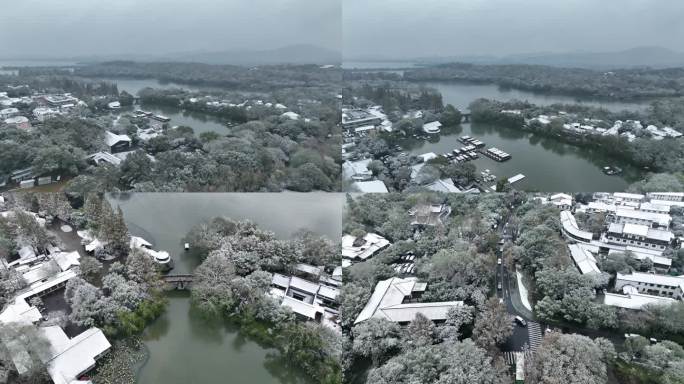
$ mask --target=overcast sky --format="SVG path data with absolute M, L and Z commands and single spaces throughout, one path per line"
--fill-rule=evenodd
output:
M 343 51 L 346 60 L 366 56 L 405 57 L 473 55 L 506 55 L 515 53 L 585 51 L 613 51 L 642 46 L 659 46 L 683 51 L 684 33 L 684 0 L 678 0 L 461 0 L 343 0 Z
M 20 0 L 16 1 L 3 1 L 0 7 L 0 57 L 6 58 L 32 56 L 63 57 L 141 53 L 160 54 L 200 50 L 215 51 L 249 48 L 254 49 L 268 49 L 297 44 L 311 44 L 340 51 L 341 37 L 341 0 L 117 0 L 109 1 L 87 0 Z

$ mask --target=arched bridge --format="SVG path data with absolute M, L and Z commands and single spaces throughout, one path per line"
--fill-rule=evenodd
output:
M 179 274 L 177 275 L 164 275 L 163 279 L 169 288 L 178 290 L 182 290 L 189 289 L 193 281 L 193 274 Z

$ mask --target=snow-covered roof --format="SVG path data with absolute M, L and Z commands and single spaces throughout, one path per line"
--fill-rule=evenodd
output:
M 281 305 L 288 307 L 294 312 L 301 315 L 311 319 L 316 319 L 316 313 L 320 311 L 320 307 L 298 300 L 288 296 L 284 296 Z
M 96 328 L 90 328 L 70 340 L 59 326 L 49 326 L 40 328 L 51 345 L 51 356 L 47 362 L 47 370 L 55 384 L 70 384 L 81 375 L 94 367 L 96 360 L 110 349 L 111 345 L 100 329 Z
M 321 274 L 322 268 L 323 267 L 310 265 L 308 264 L 300 263 L 295 266 L 296 270 L 306 273 L 317 276 Z
M 670 287 L 680 287 L 684 286 L 684 279 L 683 277 L 636 272 L 632 272 L 631 274 L 625 274 L 617 273 L 616 277 L 616 281 L 622 280 L 623 281 L 634 282 L 638 282 L 650 284 L 662 285 Z
M 351 185 L 359 192 L 366 193 L 388 193 L 388 190 L 386 186 L 383 181 L 377 180 L 371 181 L 361 181 L 355 182 Z
M 633 257 L 639 260 L 649 259 L 657 266 L 661 266 L 670 267 L 672 263 L 672 259 L 665 257 L 659 255 L 663 253 L 661 251 L 660 254 L 655 254 L 647 251 L 651 250 L 647 248 L 635 247 L 625 247 L 625 250 L 615 249 L 609 249 L 608 255 L 613 254 L 619 252 L 625 252 L 629 251 Z
M 107 145 L 111 147 L 112 146 L 120 142 L 125 142 L 129 143 L 131 142 L 131 138 L 129 136 L 116 134 L 112 132 L 108 131 L 106 131 L 105 136 L 105 141 Z
M 97 239 L 93 239 L 91 242 L 85 245 L 85 250 L 88 252 L 92 252 L 96 249 L 102 247 L 103 247 L 104 244 Z
M 298 120 L 300 117 L 300 115 L 294 112 L 290 111 L 284 113 L 280 116 L 293 120 Z
M 295 289 L 314 295 L 318 292 L 319 284 L 311 282 L 307 280 L 296 277 L 290 277 L 290 283 L 289 287 Z
M 439 132 L 442 125 L 439 121 L 432 121 L 434 122 L 425 123 L 423 126 L 423 130 L 427 133 L 434 133 Z
M 363 309 L 355 320 L 355 324 L 362 322 L 371 318 L 382 318 L 396 322 L 408 322 L 413 320 L 418 313 L 422 314 L 432 320 L 444 320 L 449 309 L 454 307 L 463 305 L 463 302 L 457 301 L 426 303 L 403 303 L 404 299 L 412 294 L 417 283 L 417 278 L 413 277 L 403 278 L 394 277 L 389 279 L 378 282 L 373 293 Z M 421 286 L 424 291 L 425 287 Z
M 652 228 L 646 225 L 627 223 L 623 224 L 611 223 L 608 228 L 609 233 L 633 235 L 647 238 L 653 240 L 669 242 L 674 238 L 674 234 L 667 230 Z
M 646 211 L 657 212 L 665 214 L 669 213 L 671 209 L 671 207 L 667 205 L 657 204 L 652 203 L 654 202 L 645 202 L 641 203 L 640 208 L 642 211 Z
M 373 161 L 370 158 L 352 162 L 348 161 L 343 163 L 343 174 L 345 179 L 360 178 L 372 178 L 372 172 L 368 169 L 368 165 Z
M 579 229 L 573 214 L 569 211 L 561 211 L 560 213 L 561 223 L 564 230 L 574 238 L 589 242 L 593 239 L 593 233 Z
M 358 247 L 354 245 L 356 238 L 351 235 L 344 235 L 342 238 L 342 256 L 345 258 L 364 260 L 372 256 L 377 252 L 390 244 L 389 240 L 377 234 L 371 233 L 364 234 L 364 243 Z
M 433 321 L 445 320 L 449 310 L 455 307 L 464 305 L 462 301 L 448 301 L 448 302 L 414 303 L 399 304 L 394 306 L 381 308 L 379 310 L 386 319 L 393 322 L 409 322 L 415 319 L 418 314 L 422 315 Z
M 668 227 L 672 219 L 670 215 L 668 214 L 650 212 L 620 207 L 618 207 L 615 214 L 618 218 L 633 219 L 647 221 L 657 224 L 661 226 Z
M 442 179 L 438 180 L 424 187 L 428 189 L 434 191 L 448 193 L 458 193 L 462 191 L 457 187 L 455 185 L 452 179 L 448 178 L 446 179 Z
M 79 258 L 80 260 L 80 254 L 76 251 L 71 252 L 60 252 L 52 255 L 52 257 L 59 266 L 62 271 L 65 271 L 69 269 L 74 266 L 80 266 Z
M 434 159 L 438 157 L 434 152 L 429 152 L 419 155 L 418 157 L 422 158 L 423 162 L 426 162 L 432 159 Z
M 621 308 L 638 310 L 649 304 L 655 304 L 668 305 L 676 302 L 677 301 L 671 298 L 650 295 L 635 293 L 623 294 L 609 293 L 605 293 L 604 300 L 604 304 Z
M 596 260 L 590 251 L 586 249 L 580 244 L 569 244 L 568 247 L 570 251 L 573 260 L 582 274 L 599 274 L 600 270 L 596 264 Z
M 628 200 L 643 200 L 645 196 L 642 194 L 637 194 L 620 192 L 616 192 L 612 195 L 616 198 Z
M 114 165 L 119 165 L 122 161 L 122 160 L 108 152 L 98 152 L 88 156 L 88 159 L 92 160 L 96 163 L 98 164 L 102 162 L 105 162 Z

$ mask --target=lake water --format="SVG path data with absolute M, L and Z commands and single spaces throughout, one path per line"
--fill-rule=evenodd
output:
M 342 208 L 344 203 L 344 195 L 340 194 L 284 192 L 284 193 L 138 193 L 109 195 L 110 202 L 121 207 L 131 233 L 142 237 L 154 244 L 155 248 L 170 252 L 175 264 L 174 274 L 191 273 L 200 261 L 190 257 L 183 251 L 183 239 L 193 226 L 215 217 L 227 217 L 237 220 L 249 220 L 285 239 L 290 237 L 300 229 L 307 229 L 336 241 L 341 237 Z
M 230 132 L 229 128 L 217 117 L 202 113 L 189 111 L 167 106 L 151 106 L 144 104 L 137 106 L 144 110 L 163 115 L 171 119 L 168 126 L 187 126 L 192 128 L 196 136 L 204 132 L 214 132 L 224 136 Z
M 207 114 L 182 110 L 178 108 L 167 106 L 151 106 L 143 104 L 137 107 L 156 114 L 161 114 L 171 119 L 169 126 L 187 126 L 192 127 L 196 135 L 206 132 L 213 132 L 223 135 L 229 134 L 230 130 L 221 119 Z M 136 79 L 114 78 L 98 78 L 87 80 L 104 81 L 116 83 L 119 91 L 125 91 L 133 95 L 137 95 L 140 90 L 148 87 L 158 89 L 175 89 L 179 88 L 195 92 L 216 90 L 216 88 L 192 86 L 170 82 L 164 82 L 154 79 Z
M 401 144 L 410 153 L 419 154 L 430 152 L 442 154 L 465 145 L 457 141 L 460 136 L 467 135 L 472 136 L 484 142 L 487 147 L 496 147 L 511 154 L 512 158 L 505 162 L 498 162 L 483 156 L 473 161 L 479 172 L 488 169 L 499 178 L 504 177 L 508 178 L 520 173 L 527 177 L 513 185 L 518 190 L 578 192 L 599 191 L 624 191 L 629 183 L 638 179 L 639 172 L 604 156 L 550 139 L 541 138 L 524 132 L 483 124 L 471 124 L 467 123 L 457 127 L 446 127 L 441 134 L 432 136 L 427 140 L 408 140 Z M 604 165 L 618 165 L 625 170 L 624 176 L 609 176 L 604 174 L 601 169 Z
M 149 359 L 142 368 L 138 377 L 138 384 L 186 384 L 190 383 L 219 384 L 229 383 L 234 384 L 296 384 L 312 383 L 300 374 L 285 364 L 277 351 L 258 344 L 241 333 L 237 326 L 221 321 L 207 321 L 191 305 L 188 292 L 169 292 L 169 304 L 165 313 L 148 327 L 143 334 L 143 340 L 149 352 Z
M 341 237 L 342 213 L 345 196 L 340 194 L 307 193 L 204 194 L 200 193 L 138 193 L 107 195 L 110 202 L 121 207 L 132 235 L 142 236 L 154 244 L 155 248 L 170 252 L 175 262 L 175 268 L 171 273 L 190 273 L 200 261 L 191 259 L 183 250 L 182 239 L 193 226 L 214 217 L 221 216 L 239 220 L 251 220 L 263 228 L 273 231 L 278 238 L 287 239 L 300 229 L 307 229 L 336 241 Z M 145 331 L 143 338 L 150 353 L 149 359 L 140 370 L 138 383 L 143 384 L 181 384 L 194 383 L 221 384 L 225 383 L 238 384 L 292 384 L 309 383 L 301 374 L 279 359 L 277 351 L 262 346 L 242 335 L 239 328 L 225 322 L 207 322 L 191 307 L 188 292 L 170 292 L 169 306 L 165 314 L 151 324 Z
M 458 140 L 460 136 L 467 135 L 478 138 L 489 147 L 493 146 L 511 154 L 513 159 L 502 163 L 483 157 L 474 161 L 479 171 L 487 169 L 499 177 L 510 177 L 520 173 L 527 177 L 514 185 L 517 189 L 526 190 L 577 192 L 596 191 L 623 191 L 630 183 L 639 180 L 642 172 L 599 153 L 563 143 L 553 139 L 536 136 L 528 133 L 486 124 L 466 124 L 459 129 L 445 129 L 439 136 L 432 137 L 427 141 L 409 141 L 404 145 L 413 153 L 419 154 L 427 152 L 444 153 L 463 146 Z M 479 98 L 487 98 L 501 100 L 526 100 L 537 105 L 549 105 L 557 103 L 580 103 L 613 110 L 642 110 L 648 107 L 647 103 L 631 103 L 597 100 L 578 100 L 572 97 L 553 95 L 544 95 L 515 90 L 505 90 L 495 85 L 448 82 L 422 82 L 427 86 L 437 89 L 442 95 L 444 104 L 451 104 L 463 111 L 467 111 L 470 103 Z M 600 168 L 609 165 L 617 165 L 625 170 L 623 176 L 609 176 L 604 174 Z
M 493 84 L 478 84 L 458 82 L 443 82 L 432 81 L 420 83 L 438 90 L 442 95 L 444 103 L 448 103 L 453 105 L 462 111 L 467 111 L 470 103 L 479 98 L 485 98 L 503 101 L 517 100 L 526 101 L 539 105 L 548 105 L 560 103 L 571 104 L 582 104 L 597 107 L 601 107 L 614 112 L 625 110 L 636 111 L 645 110 L 650 104 L 646 102 L 640 103 L 585 99 L 581 99 L 570 96 L 541 94 L 512 89 L 505 89 Z

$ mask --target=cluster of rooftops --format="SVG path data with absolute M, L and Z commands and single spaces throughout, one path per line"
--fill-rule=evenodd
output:
M 39 308 L 31 304 L 31 298 L 46 296 L 65 287 L 67 282 L 79 274 L 80 256 L 78 251 L 65 252 L 55 247 L 49 247 L 45 255 L 36 254 L 32 247 L 24 245 L 19 253 L 19 258 L 10 262 L 0 260 L 0 269 L 12 269 L 21 275 L 28 286 L 15 296 L 0 314 L 0 325 L 23 325 L 38 324 L 38 330 L 45 338 L 50 346 L 46 355 L 41 357 L 53 382 L 57 384 L 85 384 L 91 381 L 79 379 L 83 374 L 93 368 L 97 360 L 109 351 L 111 345 L 101 330 L 94 327 L 86 329 L 71 338 L 62 327 L 55 325 L 45 326 L 40 323 L 51 314 L 44 315 Z M 4 339 L 0 341 L 5 344 L 17 371 L 20 375 L 32 369 L 33 362 L 23 343 L 16 339 Z M 35 218 L 43 226 L 46 221 Z M 3 212 L 4 217 L 9 213 Z
M 569 253 L 580 273 L 585 274 L 602 274 L 595 255 L 601 254 L 626 253 L 639 260 L 651 260 L 655 273 L 633 272 L 628 274 L 616 273 L 614 292 L 604 292 L 604 304 L 629 309 L 638 310 L 649 304 L 667 304 L 684 299 L 684 276 L 673 276 L 656 272 L 668 272 L 673 260 L 665 255 L 665 250 L 679 247 L 682 239 L 678 239 L 669 229 L 672 222 L 670 211 L 671 206 L 684 206 L 684 193 L 650 193 L 646 195 L 623 193 L 596 193 L 593 201 L 586 204 L 573 204 L 564 199 L 562 204 L 556 199 L 556 205 L 563 206 L 560 218 L 563 233 L 568 241 Z M 598 237 L 592 232 L 580 229 L 572 212 L 573 206 L 575 211 L 590 214 L 604 214 L 608 223 L 602 234 Z

